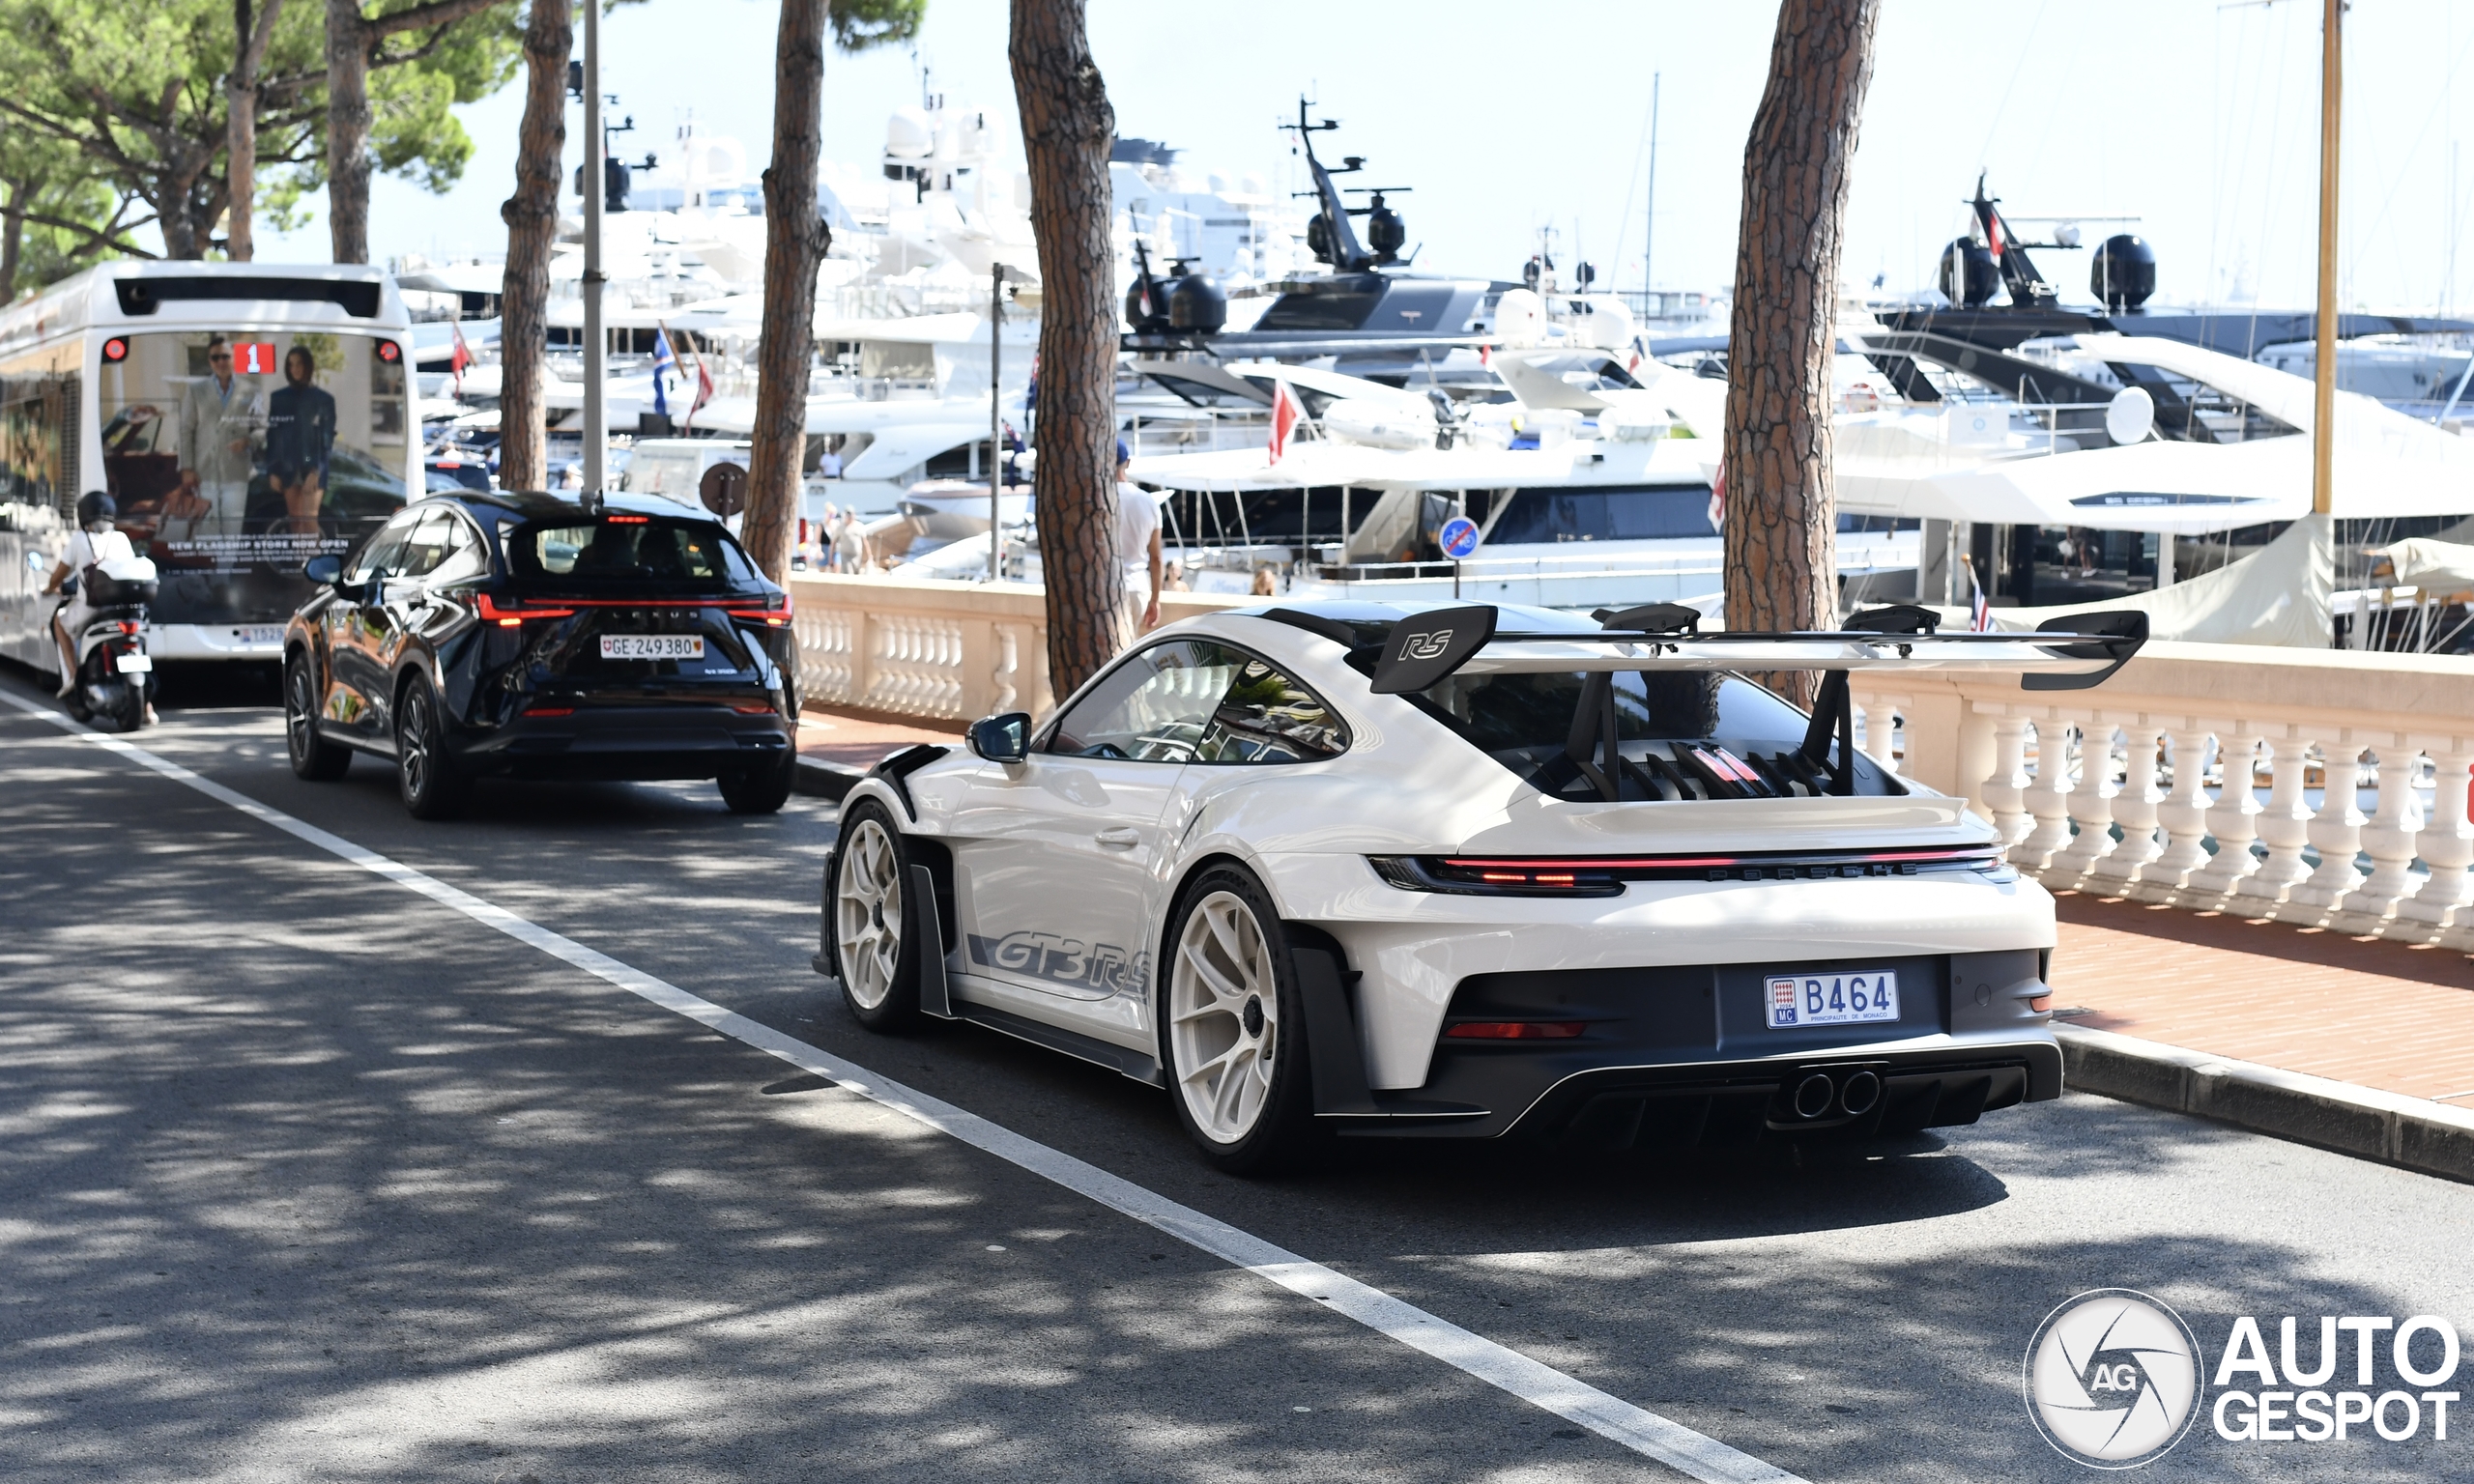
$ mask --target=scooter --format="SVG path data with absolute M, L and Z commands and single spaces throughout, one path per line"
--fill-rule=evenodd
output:
M 156 686 L 153 662 L 144 645 L 148 605 L 158 594 L 156 564 L 146 557 L 129 557 L 92 564 L 75 580 L 86 584 L 87 606 L 94 611 L 79 632 L 71 636 L 77 652 L 77 680 L 64 703 L 74 720 L 97 723 L 111 730 L 134 731 L 146 723 Z

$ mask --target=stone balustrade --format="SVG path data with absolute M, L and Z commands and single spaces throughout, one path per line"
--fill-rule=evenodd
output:
M 957 723 L 1017 709 L 1043 716 L 1053 704 L 1047 669 L 1045 590 L 1039 585 L 972 583 L 878 575 L 795 574 L 790 583 L 806 696 L 812 702 Z M 1164 593 L 1163 623 L 1214 608 L 1239 606 L 1259 600 L 1213 594 Z
M 1857 676 L 1854 688 L 1868 754 L 1930 787 L 1968 797 L 1999 831 L 2014 866 L 2051 886 L 2474 952 L 2474 831 L 2467 818 L 2468 772 L 2474 769 L 2474 660 L 2453 657 L 2155 642 L 2101 687 L 2084 692 L 2021 692 L 2014 677 Z
M 2474 826 L 2468 825 L 2468 774 L 2474 771 L 2474 658 L 2155 642 L 2101 687 L 2084 692 L 2022 692 L 2015 676 L 1947 677 L 1858 672 L 1854 689 L 1864 750 L 1886 767 L 1942 792 L 1964 796 L 1997 828 L 2014 865 L 2050 886 L 2474 952 Z M 1050 710 L 1043 588 L 877 576 L 798 576 L 791 583 L 808 699 L 824 703 L 953 723 L 1008 710 Z M 1166 594 L 1163 621 L 1255 599 L 1204 594 Z

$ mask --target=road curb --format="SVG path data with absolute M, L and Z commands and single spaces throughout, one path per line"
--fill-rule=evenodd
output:
M 2474 1184 L 2474 1112 L 2432 1101 L 2093 1029 L 2056 1024 L 2054 1030 L 2063 1048 L 2066 1088 L 2187 1114 L 2442 1178 Z
M 839 802 L 865 775 L 865 770 L 801 754 L 797 758 L 794 787 L 799 794 L 826 798 Z

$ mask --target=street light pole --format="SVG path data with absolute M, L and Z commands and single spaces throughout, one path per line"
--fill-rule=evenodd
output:
M 2338 222 L 2343 0 L 2324 0 L 2319 198 L 2317 308 L 2316 333 L 2313 509 L 2316 514 L 2330 514 L 2333 508 L 2333 460 L 2335 426 L 2338 302 Z
M 584 7 L 584 269 L 582 277 L 584 356 L 582 481 L 587 501 L 598 503 L 605 490 L 607 425 L 605 405 L 606 349 L 603 325 L 602 217 L 604 177 L 601 89 L 599 84 L 598 0 L 588 0 Z
M 1002 290 L 1007 271 L 1001 261 L 992 266 L 990 328 L 991 342 L 992 433 L 990 470 L 991 544 L 989 581 L 992 583 L 1001 580 L 1001 499 L 1003 488 L 1003 455 L 1000 390 Z

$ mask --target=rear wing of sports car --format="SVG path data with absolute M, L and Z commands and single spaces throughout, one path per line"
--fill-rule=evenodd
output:
M 1938 613 L 1905 604 L 1857 613 L 1831 631 L 1700 633 L 1698 611 L 1677 604 L 1656 604 L 1599 614 L 1601 631 L 1521 632 L 1498 630 L 1495 606 L 1474 605 L 1430 611 L 1397 620 L 1373 643 L 1363 629 L 1292 610 L 1265 614 L 1352 645 L 1352 664 L 1366 671 L 1376 694 L 1421 693 L 1456 673 L 1586 672 L 1565 752 L 1607 802 L 1622 802 L 1632 767 L 1619 745 L 1613 676 L 1623 671 L 1824 671 L 1801 746 L 1765 760 L 1791 786 L 1825 794 L 1853 795 L 1858 786 L 1850 672 L 1858 669 L 1933 672 L 2019 672 L 2028 690 L 2074 690 L 2100 685 L 2139 651 L 2148 636 L 2148 615 L 2137 611 L 2103 612 L 2050 621 L 2033 634 L 1937 634 Z M 1756 765 L 1729 758 L 1721 748 L 1712 763 L 1749 789 L 1770 790 Z
M 1419 693 L 1458 672 L 1678 671 L 1828 671 L 1841 688 L 1850 670 L 1893 670 L 1912 672 L 2020 672 L 2024 690 L 2076 690 L 2100 685 L 2138 652 L 2148 636 L 2147 614 L 2135 611 L 2114 611 L 2050 620 L 2031 636 L 2013 633 L 1936 633 L 1939 615 L 1931 610 L 1904 605 L 1857 613 L 1833 631 L 1700 633 L 1698 611 L 1679 605 L 1658 604 L 1600 614 L 1605 627 L 1597 633 L 1499 631 L 1495 606 L 1474 605 L 1430 611 L 1399 620 L 1383 640 L 1371 672 L 1371 689 L 1378 694 Z

